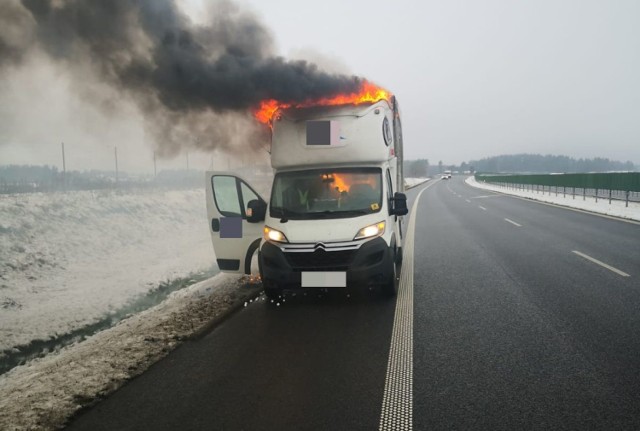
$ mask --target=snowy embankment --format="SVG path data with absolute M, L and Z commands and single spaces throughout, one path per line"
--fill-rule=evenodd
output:
M 99 333 L 82 342 L 66 347 L 55 353 L 15 368 L 0 377 L 0 430 L 53 430 L 61 428 L 75 413 L 107 396 L 132 378 L 140 374 L 179 345 L 181 341 L 203 333 L 235 309 L 251 301 L 262 292 L 261 284 L 226 274 L 218 274 L 217 276 L 172 293 L 167 300 L 152 308 L 121 321 L 114 327 Z M 258 300 L 267 300 L 263 295 Z
M 589 197 L 583 200 L 582 196 L 577 196 L 574 198 L 569 194 L 565 196 L 539 192 L 523 190 L 516 190 L 476 181 L 472 175 L 466 179 L 466 183 L 474 187 L 506 194 L 572 208 L 578 209 L 584 211 L 608 215 L 615 217 L 633 220 L 640 221 L 640 203 L 634 202 L 629 202 L 628 208 L 623 201 L 612 201 L 610 204 L 607 199 L 599 198 L 597 203 L 593 197 Z
M 415 187 L 425 182 L 429 181 L 429 178 L 405 178 L 405 188 L 408 189 Z
M 42 194 L 38 193 L 0 196 L 0 359 L 35 340 L 50 340 L 92 324 L 113 314 L 130 303 L 143 297 L 162 283 L 210 268 L 215 262 L 208 231 L 204 190 L 157 191 L 94 191 Z

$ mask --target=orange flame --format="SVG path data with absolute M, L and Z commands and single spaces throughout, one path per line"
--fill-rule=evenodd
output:
M 337 174 L 333 174 L 334 182 L 335 187 L 337 187 L 339 192 L 348 191 L 350 187 L 350 181 L 348 184 L 343 177 Z
M 367 103 L 374 103 L 381 100 L 390 100 L 391 96 L 390 92 L 367 81 L 363 81 L 358 92 L 354 93 L 341 94 L 331 97 L 323 98 L 316 100 L 310 100 L 299 103 L 282 103 L 273 99 L 262 100 L 259 107 L 255 110 L 254 114 L 257 120 L 268 125 L 273 115 L 278 109 L 295 108 L 302 108 L 316 106 L 328 106 L 352 104 L 357 105 Z
M 352 175 L 332 173 L 333 174 L 329 174 L 333 180 L 333 185 L 337 190 L 339 192 L 349 192 L 353 184 L 368 184 L 375 188 L 376 186 L 375 182 L 375 178 L 371 177 L 363 178 L 354 178 Z

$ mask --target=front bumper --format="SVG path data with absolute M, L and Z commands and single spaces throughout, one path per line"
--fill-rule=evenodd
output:
M 297 289 L 301 288 L 301 273 L 305 271 L 345 271 L 347 275 L 347 287 L 364 286 L 383 283 L 391 277 L 394 262 L 392 250 L 382 238 L 378 237 L 362 244 L 359 248 L 352 250 L 328 251 L 321 249 L 313 251 L 284 252 L 280 247 L 268 242 L 263 244 L 259 253 L 259 261 L 260 273 L 265 287 L 270 288 Z

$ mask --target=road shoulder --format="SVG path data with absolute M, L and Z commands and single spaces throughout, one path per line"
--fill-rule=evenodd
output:
M 184 341 L 198 336 L 204 331 L 209 330 L 245 303 L 258 296 L 263 289 L 260 283 L 252 284 L 235 276 L 220 274 L 211 278 L 174 293 L 165 301 L 157 306 L 122 321 L 114 327 L 99 333 L 83 342 L 69 346 L 57 352 L 15 368 L 0 377 L 0 429 L 7 430 L 38 429 L 43 430 L 60 428 L 77 412 L 94 404 L 107 396 L 166 356 Z

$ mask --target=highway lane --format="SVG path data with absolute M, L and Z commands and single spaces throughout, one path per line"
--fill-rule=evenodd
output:
M 379 424 L 396 299 L 386 299 L 376 292 L 366 291 L 359 295 L 338 292 L 288 296 L 280 306 L 263 301 L 250 304 L 200 340 L 186 343 L 140 376 L 91 409 L 78 416 L 68 429 L 104 430 L 247 429 L 375 429 Z M 412 189 L 408 194 L 408 204 L 412 203 L 418 191 Z
M 607 429 L 640 427 L 640 343 L 635 340 L 639 328 L 638 312 L 640 303 L 639 226 L 500 196 L 466 186 L 459 178 L 435 183 L 423 193 L 417 209 L 413 293 L 413 429 Z M 204 337 L 184 345 L 104 401 L 77 417 L 68 429 L 378 429 L 396 304 L 371 292 L 357 297 L 339 293 L 328 296 L 290 298 L 279 307 L 262 302 L 251 304 Z M 577 250 L 625 271 L 631 277 L 623 277 L 572 252 Z M 411 204 L 421 187 L 408 193 Z
M 337 295 L 333 298 L 289 299 L 279 307 L 262 301 L 249 305 L 201 340 L 187 343 L 78 419 L 69 429 L 105 430 L 248 429 L 373 429 L 378 425 L 394 306 L 393 302 L 375 296 L 358 299 Z
M 577 212 L 553 206 L 546 205 L 523 199 L 519 199 L 470 187 L 461 181 L 453 181 L 449 187 L 454 193 L 458 193 L 466 203 L 467 199 L 472 206 L 483 206 L 495 217 L 509 218 L 534 229 L 552 245 L 554 239 L 565 238 L 569 240 L 580 250 L 609 259 L 622 268 L 626 268 L 627 272 L 636 271 L 640 264 L 640 248 L 637 243 L 640 239 L 639 224 L 625 222 L 582 212 Z M 521 204 L 513 204 L 515 199 Z
M 460 179 L 440 183 L 429 200 L 422 201 L 416 234 L 420 236 L 415 255 L 414 425 L 418 429 L 636 429 L 640 426 L 640 344 L 638 340 L 640 295 L 639 226 L 507 197 L 496 195 L 466 186 Z M 627 271 L 632 276 L 623 277 L 575 255 L 572 250 L 582 250 Z

